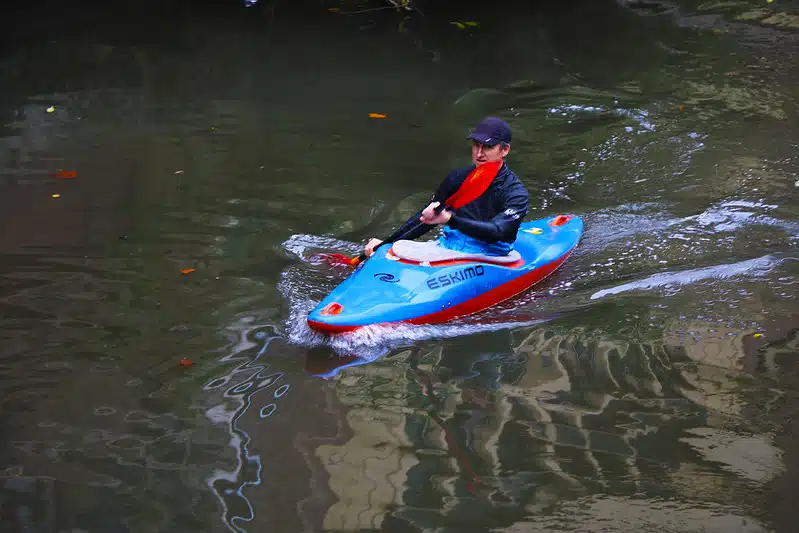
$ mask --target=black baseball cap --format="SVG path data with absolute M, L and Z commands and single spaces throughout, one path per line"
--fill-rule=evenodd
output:
M 496 117 L 487 117 L 478 123 L 467 138 L 488 146 L 494 146 L 500 143 L 508 145 L 511 143 L 511 129 L 507 122 L 500 118 Z

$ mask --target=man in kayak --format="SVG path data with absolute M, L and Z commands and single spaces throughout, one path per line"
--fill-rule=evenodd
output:
M 437 244 L 448 249 L 464 252 L 500 256 L 507 255 L 513 248 L 519 227 L 529 209 L 529 195 L 526 188 L 504 161 L 511 148 L 511 128 L 504 120 L 494 117 L 488 117 L 478 123 L 468 137 L 472 142 L 472 166 L 454 170 L 442 182 L 429 205 L 406 221 L 395 233 L 402 234 L 404 239 L 410 240 L 422 236 L 438 225 L 444 225 Z M 445 209 L 436 215 L 435 208 L 456 192 L 475 166 L 498 161 L 504 162 L 486 191 L 474 200 L 455 211 Z M 365 253 L 369 258 L 382 241 L 372 237 L 364 248 Z

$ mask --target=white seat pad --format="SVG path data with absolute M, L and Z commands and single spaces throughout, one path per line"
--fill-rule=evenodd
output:
M 398 240 L 392 244 L 391 252 L 396 256 L 402 259 L 418 262 L 437 262 L 451 260 L 466 260 L 479 261 L 503 264 L 509 264 L 520 260 L 521 256 L 517 251 L 513 250 L 506 256 L 497 256 L 457 251 L 448 249 L 441 246 L 435 241 L 421 242 L 406 240 Z

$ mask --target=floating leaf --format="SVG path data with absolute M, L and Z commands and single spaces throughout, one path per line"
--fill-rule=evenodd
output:
M 49 113 L 51 113 L 55 111 L 55 110 L 54 106 L 51 106 L 46 109 L 46 111 Z
M 180 366 L 185 367 L 190 367 L 194 364 L 192 360 L 188 359 L 181 359 L 179 362 Z
M 678 109 L 681 111 L 684 111 L 685 110 L 685 106 L 684 105 L 680 105 Z
M 77 171 L 73 170 L 69 171 L 66 171 L 62 170 L 55 174 L 55 177 L 61 179 L 73 179 L 77 178 Z
M 196 271 L 196 269 L 194 268 L 186 268 L 180 270 L 181 274 L 186 275 L 190 274 Z
M 752 336 L 755 338 L 758 338 L 764 336 L 760 333 L 756 333 Z
M 61 195 L 59 193 L 55 193 L 50 196 L 53 196 L 51 197 L 56 199 L 61 197 Z
M 336 7 L 331 7 L 327 9 L 329 10 L 328 11 L 333 13 L 340 12 L 340 8 Z
M 388 115 L 379 113 L 369 113 L 369 118 L 376 119 L 384 119 L 388 117 Z
M 399 10 L 400 9 L 411 10 L 410 4 L 410 0 L 388 0 L 389 2 Z
M 182 170 L 175 171 L 174 174 L 176 175 L 184 173 L 184 170 L 180 169 Z
M 479 23 L 475 21 L 464 21 L 463 24 L 470 27 L 478 27 L 479 25 Z
M 461 29 L 466 29 L 467 26 L 464 23 L 456 21 L 454 21 L 450 23 Z
M 775 1 L 773 0 L 767 0 L 767 3 L 772 3 Z

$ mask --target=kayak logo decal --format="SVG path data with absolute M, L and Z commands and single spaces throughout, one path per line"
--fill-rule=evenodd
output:
M 377 273 L 373 276 L 383 282 L 394 283 L 398 282 L 399 278 L 389 273 Z
M 429 289 L 434 290 L 456 284 L 476 277 L 483 276 L 485 272 L 482 264 L 474 267 L 468 267 L 450 274 L 432 277 L 429 278 L 426 282 Z

